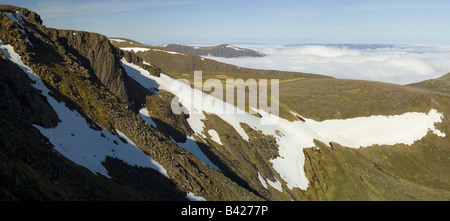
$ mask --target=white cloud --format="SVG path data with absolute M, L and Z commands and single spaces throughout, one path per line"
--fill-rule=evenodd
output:
M 222 58 L 208 57 L 219 61 L 245 67 L 253 68 L 292 71 L 321 74 L 336 77 L 336 78 L 369 80 L 400 84 L 405 84 L 417 82 L 438 77 L 450 72 L 450 46 L 434 45 L 365 45 L 343 44 L 341 45 L 299 45 L 295 46 L 263 45 L 239 45 L 239 47 L 250 48 L 261 52 L 267 54 L 267 57 L 255 58 Z

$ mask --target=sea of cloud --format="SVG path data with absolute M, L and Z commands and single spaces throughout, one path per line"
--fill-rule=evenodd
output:
M 418 82 L 439 77 L 450 72 L 450 45 L 398 45 L 376 44 L 303 44 L 299 45 L 236 45 L 236 46 L 255 50 L 266 54 L 268 56 L 262 57 L 221 58 L 208 56 L 207 58 L 243 67 L 263 69 L 303 72 L 308 73 L 321 74 L 343 79 L 356 79 L 385 82 L 399 84 L 406 84 Z

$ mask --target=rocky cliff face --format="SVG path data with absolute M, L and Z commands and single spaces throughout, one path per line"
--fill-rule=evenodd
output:
M 40 91 L 33 87 L 30 78 L 15 64 L 9 61 L 2 50 L 0 54 L 0 121 L 1 125 L 0 132 L 0 185 L 1 189 L 0 199 L 5 200 L 134 200 L 186 200 L 183 193 L 179 190 L 173 182 L 150 169 L 139 169 L 126 165 L 115 159 L 106 159 L 105 164 L 111 171 L 112 179 L 96 175 L 56 153 L 48 139 L 41 134 L 33 125 L 39 125 L 45 128 L 51 128 L 56 126 L 61 122 L 57 114 Z M 136 186 L 137 181 L 131 185 L 122 185 L 124 169 L 127 173 L 128 180 L 149 179 L 153 181 L 144 185 Z
M 130 54 L 125 55 L 111 45 L 107 39 L 99 34 L 77 31 L 51 29 L 43 26 L 38 15 L 27 10 L 10 6 L 1 6 L 0 11 L 0 39 L 4 45 L 10 45 L 20 56 L 22 62 L 37 74 L 51 91 L 51 96 L 83 115 L 87 121 L 95 122 L 107 129 L 114 133 L 118 130 L 123 131 L 136 145 L 166 168 L 170 181 L 158 173 L 149 171 L 137 172 L 137 168 L 124 166 L 123 162 L 112 159 L 105 159 L 104 166 L 109 169 L 110 179 L 100 177 L 83 170 L 87 177 L 75 183 L 92 187 L 106 185 L 111 185 L 115 194 L 107 196 L 95 193 L 91 198 L 100 199 L 150 199 L 171 200 L 184 198 L 188 191 L 211 200 L 255 200 L 259 198 L 216 171 L 208 167 L 203 163 L 175 144 L 169 139 L 146 123 L 137 115 L 137 111 L 151 92 L 126 75 L 119 61 L 123 56 L 139 64 L 139 59 Z M 15 102 L 19 106 L 30 104 L 21 116 L 30 112 L 34 113 L 22 119 L 35 134 L 39 134 L 31 125 L 32 123 L 48 127 L 56 126 L 58 118 L 37 91 L 23 86 Z M 60 199 L 87 199 L 81 194 L 77 194 L 77 188 L 73 187 L 68 191 L 71 197 L 66 198 L 61 195 Z M 35 199 L 58 199 L 58 197 L 50 197 L 43 186 L 35 186 L 42 196 Z M 66 169 L 66 173 L 76 176 L 80 167 Z M 2 69 L 11 66 L 16 69 L 15 64 L 9 63 L 3 58 Z M 131 180 L 152 180 L 151 184 L 137 184 Z M 26 199 L 13 190 L 9 198 Z M 14 127 L 10 130 L 21 130 L 19 134 L 28 135 L 31 131 Z M 38 178 L 39 182 L 50 182 L 46 174 Z M 26 145 L 22 151 L 27 153 L 34 145 Z M 133 193 L 138 195 L 142 192 L 148 192 L 140 197 L 132 198 Z M 10 83 L 8 90 L 21 87 Z M 7 154 L 3 159 L 7 162 L 13 159 Z M 35 165 L 39 171 L 44 171 L 43 165 Z M 46 143 L 46 152 L 50 151 L 51 143 Z M 144 174 L 152 174 L 153 179 L 144 178 Z M 155 76 L 159 74 L 158 69 L 151 69 Z M 13 22 L 9 16 L 22 19 Z M 15 174 L 4 175 L 14 180 Z M 116 189 L 118 184 L 123 185 L 126 190 L 120 188 Z M 7 75 L 14 82 L 16 77 Z M 9 147 L 15 148 L 13 140 Z M 36 157 L 47 157 L 38 153 Z M 2 106 L 12 107 L 2 102 Z M 62 160 L 67 163 L 67 159 L 63 158 L 57 162 Z M 73 32 L 77 37 L 73 38 Z M 22 84 L 28 84 L 24 80 Z
M 93 80 L 99 80 L 105 87 L 122 101 L 130 106 L 135 110 L 145 102 L 145 97 L 149 94 L 147 90 L 128 77 L 120 64 L 120 51 L 111 45 L 108 39 L 104 36 L 99 34 L 79 31 L 63 30 L 56 30 L 57 39 L 64 48 L 65 50 L 76 58 L 80 65 L 88 69 L 90 76 Z

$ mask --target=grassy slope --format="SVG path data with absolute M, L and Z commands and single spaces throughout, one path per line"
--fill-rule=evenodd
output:
M 410 86 L 420 88 L 426 89 L 428 90 L 440 92 L 450 94 L 450 73 L 447 74 L 442 76 L 436 79 L 432 79 L 412 84 L 410 84 Z
M 281 101 L 303 116 L 317 120 L 338 119 L 375 115 L 394 115 L 414 111 L 427 113 L 432 107 L 443 113 L 445 118 L 438 128 L 446 133 L 447 137 L 441 138 L 431 134 L 411 146 L 400 145 L 388 146 L 376 146 L 359 149 L 346 148 L 335 144 L 332 149 L 327 145 L 318 143 L 319 151 L 312 149 L 305 149 L 308 161 L 306 169 L 318 185 L 311 185 L 319 191 L 324 191 L 328 200 L 450 200 L 450 148 L 448 144 L 450 140 L 450 126 L 449 118 L 450 96 L 417 88 L 376 82 L 330 79 L 306 79 L 293 82 L 288 82 L 280 86 Z
M 376 146 L 359 149 L 344 148 L 335 143 L 332 150 L 328 145 L 316 143 L 320 150 L 308 149 L 304 151 L 307 157 L 306 171 L 314 182 L 311 186 L 311 191 L 324 192 L 327 200 L 450 200 L 450 148 L 448 144 L 450 140 L 450 126 L 449 118 L 450 96 L 417 88 L 376 82 L 334 79 L 305 79 L 296 81 L 287 82 L 280 85 L 280 102 L 286 104 L 302 116 L 316 120 L 341 119 L 374 115 L 394 115 L 414 111 L 427 113 L 433 107 L 444 114 L 445 120 L 437 127 L 446 133 L 447 137 L 441 138 L 431 134 L 411 146 L 400 145 L 388 146 Z

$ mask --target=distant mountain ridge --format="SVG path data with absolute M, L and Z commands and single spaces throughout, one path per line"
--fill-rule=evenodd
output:
M 192 46 L 176 44 L 169 44 L 162 47 L 167 49 L 186 53 L 201 56 L 206 56 L 223 57 L 227 58 L 248 57 L 264 57 L 265 54 L 252 50 L 243 48 L 236 47 L 228 44 L 223 44 L 215 46 Z

